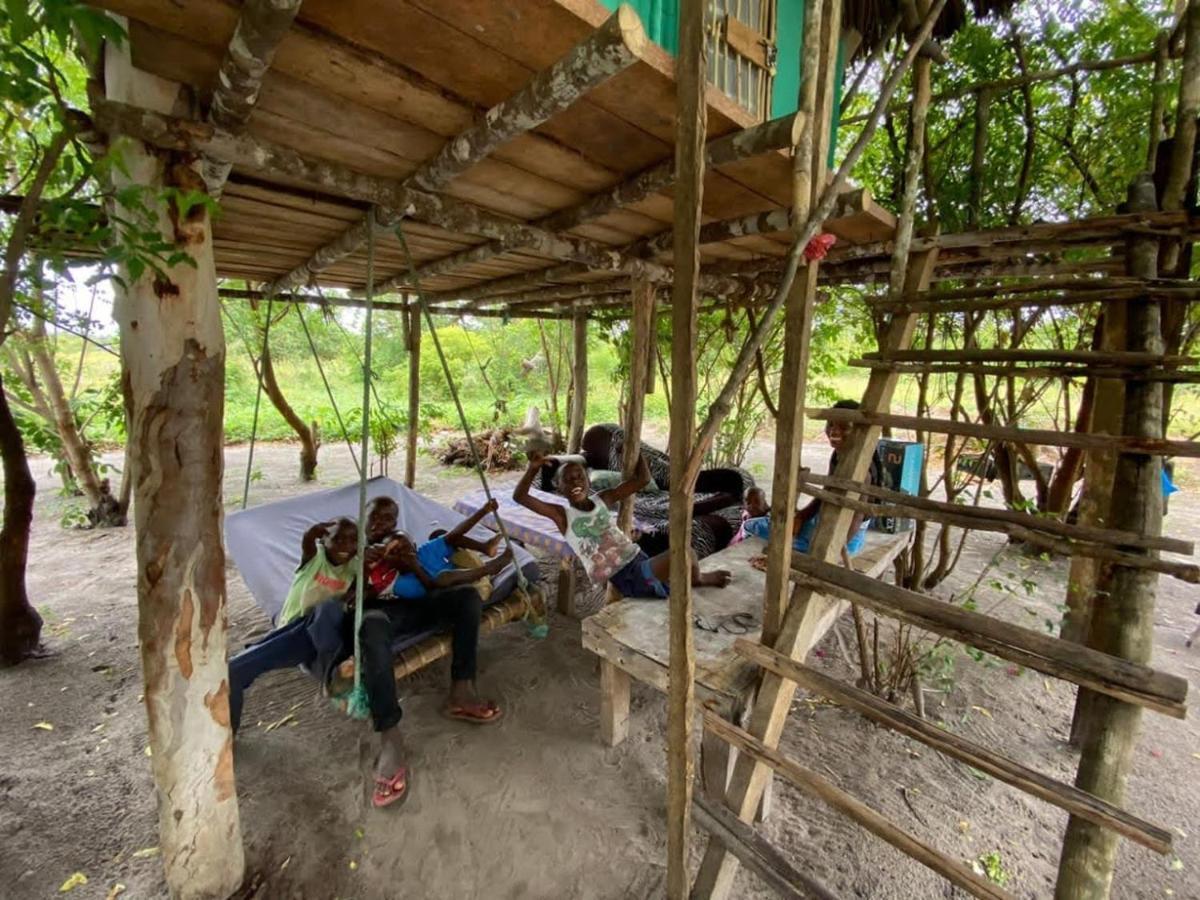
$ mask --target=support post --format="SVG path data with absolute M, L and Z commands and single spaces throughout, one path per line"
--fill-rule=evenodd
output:
M 226 898 L 241 885 L 244 862 L 234 775 L 226 655 L 226 584 L 222 535 L 223 421 L 225 353 L 208 212 L 201 204 L 180 220 L 159 198 L 164 188 L 204 190 L 198 164 L 184 155 L 153 152 L 132 141 L 113 176 L 116 187 L 143 186 L 163 242 L 188 256 L 191 263 L 117 283 L 114 312 L 121 334 L 122 377 L 129 428 L 129 463 L 134 481 L 139 635 L 153 777 L 158 801 L 159 841 L 168 889 L 174 898 Z M 178 87 L 132 68 L 125 47 L 106 49 L 105 84 L 107 95 L 129 103 L 135 98 L 168 110 L 178 95 Z M 138 222 L 138 213 L 121 210 L 123 217 Z
M 1123 803 L 1126 781 L 1132 765 L 1141 716 L 1141 707 L 1104 695 L 1094 695 L 1085 709 L 1084 744 L 1075 786 L 1119 807 Z M 1157 573 L 1143 569 L 1112 565 L 1109 592 L 1095 608 L 1088 646 L 1142 664 L 1152 657 Z M 1109 896 L 1119 839 L 1116 833 L 1072 815 L 1066 830 L 1056 886 L 1056 900 L 1102 900 Z M 1156 537 L 1162 530 L 1161 458 L 1125 452 L 1117 459 L 1112 492 L 1124 501 L 1113 505 L 1111 526 Z M 1155 382 L 1130 381 L 1125 387 L 1123 434 L 1152 438 L 1162 437 L 1162 384 Z M 1151 297 L 1128 301 L 1126 331 L 1127 350 L 1162 353 L 1161 308 Z M 1150 280 L 1158 273 L 1158 241 L 1152 236 L 1134 236 L 1127 251 L 1130 275 Z M 1143 175 L 1130 189 L 1129 205 L 1132 211 L 1151 211 L 1157 207 L 1152 178 Z M 1194 2 L 1188 15 L 1200 14 Z
M 648 391 L 648 379 L 653 366 L 654 284 L 645 279 L 635 279 L 631 291 L 632 309 L 630 323 L 632 338 L 629 381 L 629 394 L 624 435 L 623 458 L 623 475 L 628 479 L 637 473 L 644 415 L 645 396 Z M 627 534 L 632 532 L 634 501 L 631 496 L 622 501 L 617 522 Z
M 619 745 L 626 739 L 628 732 L 631 686 L 631 679 L 628 674 L 603 657 L 600 661 L 600 691 L 601 701 L 600 720 L 601 738 L 605 745 L 611 747 Z
M 788 578 L 792 547 L 792 534 L 803 441 L 803 415 L 813 307 L 817 288 L 818 265 L 813 261 L 795 278 L 785 304 L 784 351 L 780 385 L 771 502 L 771 522 L 763 610 L 763 643 L 770 644 L 777 634 L 791 588 Z M 829 31 L 822 31 L 823 3 L 811 3 L 805 24 L 806 44 L 802 59 L 803 67 L 800 104 L 812 126 L 804 131 L 793 158 L 793 226 L 798 238 L 825 183 L 831 118 L 831 67 L 824 69 L 820 63 L 828 58 Z
M 420 418 L 420 360 L 421 338 L 421 316 L 419 304 L 412 303 L 403 315 L 407 316 L 408 356 L 408 417 L 406 441 L 405 474 L 405 485 L 412 489 L 415 484 L 416 466 L 418 451 L 418 422 Z
M 645 279 L 635 279 L 631 289 L 631 306 L 630 329 L 632 338 L 630 354 L 629 389 L 624 435 L 622 470 L 626 480 L 636 475 L 639 460 L 645 400 L 653 362 L 653 335 L 655 290 L 653 283 Z M 627 534 L 632 534 L 634 510 L 634 497 L 628 497 L 621 502 L 618 514 L 618 525 Z M 607 590 L 608 603 L 620 601 L 622 595 L 610 584 Z
M 691 542 L 694 476 L 687 471 L 695 435 L 697 291 L 699 272 L 699 235 L 705 165 L 704 148 L 708 112 L 704 99 L 706 79 L 705 0 L 681 0 L 679 11 L 679 53 L 676 64 L 677 97 L 674 212 L 674 250 L 675 276 L 672 295 L 672 397 L 670 433 L 670 553 L 668 729 L 667 742 L 667 900 L 684 900 L 689 892 L 688 857 L 694 771 L 694 648 L 692 615 Z
M 578 453 L 581 447 L 583 434 L 586 426 L 588 377 L 587 342 L 587 315 L 585 311 L 576 311 L 573 317 L 573 371 L 571 404 L 569 426 L 568 451 L 572 453 Z
M 909 257 L 914 205 L 923 151 L 923 125 L 931 95 L 930 60 L 921 56 L 913 65 L 912 139 L 909 144 L 904 204 L 896 238 L 898 262 L 894 257 L 891 288 L 912 293 L 927 289 L 936 260 L 937 249 Z M 802 661 L 818 638 L 816 630 L 833 601 L 802 587 L 794 591 L 772 646 L 779 652 Z M 771 748 L 777 746 L 796 686 L 769 673 L 764 675 L 746 730 Z M 728 804 L 742 821 L 750 821 L 771 778 L 770 769 L 743 755 L 737 763 L 727 796 Z M 725 898 L 731 893 L 738 861 L 718 842 L 710 840 L 691 896 L 698 898 Z M 852 513 L 844 507 L 826 507 L 820 519 L 809 551 L 814 558 L 837 562 L 846 541 Z M 837 475 L 859 481 L 865 477 L 879 436 L 879 427 L 855 427 L 839 457 Z M 895 372 L 872 371 L 863 399 L 864 409 L 881 410 L 889 406 L 898 378 Z M 917 318 L 911 314 L 895 314 L 880 340 L 880 349 L 886 353 L 910 346 Z M 835 1 L 823 11 L 823 33 L 839 35 L 841 3 Z M 832 72 L 833 62 L 827 59 L 823 74 Z M 932 13 L 927 3 L 920 10 L 926 17 Z

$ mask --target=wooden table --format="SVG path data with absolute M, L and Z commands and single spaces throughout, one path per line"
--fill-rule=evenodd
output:
M 714 632 L 695 627 L 695 670 L 697 697 L 733 723 L 743 726 L 760 669 L 734 653 L 733 644 L 738 637 L 760 641 L 765 574 L 749 565 L 750 558 L 766 553 L 766 542 L 751 537 L 701 561 L 703 571 L 728 569 L 734 578 L 726 589 L 707 587 L 693 590 L 693 613 L 711 627 L 727 620 L 731 614 L 747 613 L 756 625 L 744 633 Z M 668 689 L 668 603 L 654 600 L 623 600 L 608 606 L 582 622 L 582 645 L 601 658 L 601 739 L 611 747 L 620 744 L 628 734 L 631 678 L 652 686 L 665 694 Z M 857 570 L 874 577 L 882 576 L 910 543 L 912 533 L 888 534 L 869 532 L 864 550 L 851 560 Z M 722 799 L 737 753 L 726 743 L 705 734 L 701 749 L 701 775 L 705 792 Z M 819 640 L 849 606 L 844 602 L 830 610 L 816 631 Z

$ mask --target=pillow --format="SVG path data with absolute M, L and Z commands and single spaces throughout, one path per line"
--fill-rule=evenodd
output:
M 590 474 L 590 482 L 593 490 L 598 492 L 615 488 L 625 480 L 622 472 L 610 470 L 593 470 Z M 652 477 L 647 486 L 638 492 L 642 495 L 655 495 L 663 492 Z

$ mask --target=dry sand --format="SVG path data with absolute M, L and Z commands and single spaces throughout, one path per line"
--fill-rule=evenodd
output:
M 642 898 L 663 894 L 665 700 L 647 687 L 634 686 L 630 739 L 620 748 L 604 749 L 597 740 L 598 666 L 579 645 L 579 624 L 556 616 L 548 640 L 532 642 L 515 626 L 482 640 L 481 685 L 506 706 L 505 721 L 485 730 L 446 721 L 436 713 L 449 666 L 442 662 L 402 685 L 413 776 L 412 798 L 401 810 L 374 811 L 365 790 L 375 745 L 369 726 L 344 719 L 316 697 L 313 683 L 297 672 L 273 672 L 251 688 L 235 754 L 250 896 L 269 898 Z M 103 898 L 120 882 L 126 899 L 165 897 L 148 760 L 137 648 L 133 530 L 65 531 L 47 460 L 34 460 L 40 491 L 29 572 L 29 592 L 47 620 L 45 638 L 52 655 L 0 673 L 0 714 L 4 737 L 0 774 L 0 897 L 52 897 L 73 872 L 88 875 L 72 898 Z M 782 744 L 785 751 L 941 849 L 965 861 L 998 850 L 1014 895 L 1025 898 L 1051 895 L 1065 814 L 835 707 L 798 698 Z M 1128 808 L 1176 832 L 1176 856 L 1164 858 L 1125 842 L 1121 852 L 1114 897 L 1200 897 L 1200 734 L 1194 714 L 1185 723 L 1147 713 L 1129 791 Z M 1077 758 L 1064 744 L 1074 692 L 1065 683 L 959 656 L 951 692 L 929 695 L 928 712 L 947 727 L 1061 778 L 1070 778 Z M 766 833 L 795 862 L 845 897 L 924 898 L 956 896 L 943 881 L 800 793 L 782 784 Z M 1017 599 L 984 584 L 979 606 L 1035 628 L 1057 615 L 1065 589 L 1065 563 L 1041 563 L 1005 550 L 997 571 L 1022 594 Z M 1163 578 L 1156 627 L 1156 665 L 1200 685 L 1200 648 L 1183 650 L 1184 634 L 1195 625 L 1196 588 Z M 295 447 L 258 447 L 252 504 L 348 481 L 352 473 L 344 447 L 324 447 L 319 485 L 297 484 Z M 228 572 L 232 648 L 268 628 L 232 566 Z M 996 536 L 976 535 L 944 592 L 963 590 L 1002 545 Z M 469 474 L 445 471 L 423 457 L 418 489 L 448 502 L 473 484 Z M 1168 532 L 1195 537 L 1200 500 L 1185 493 L 1173 499 Z M 839 679 L 855 679 L 830 636 L 814 661 Z M 227 497 L 240 499 L 246 448 L 227 450 Z M 743 872 L 734 893 L 741 898 L 771 897 L 763 883 Z M 808 464 L 822 469 L 827 448 L 813 446 Z M 1032 597 L 1019 590 L 1021 579 L 1037 584 Z

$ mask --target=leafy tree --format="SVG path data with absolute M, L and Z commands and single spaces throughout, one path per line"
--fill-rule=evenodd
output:
M 69 278 L 69 258 L 80 253 L 94 258 L 98 278 L 109 277 L 122 265 L 133 275 L 180 262 L 183 257 L 162 240 L 149 217 L 148 199 L 140 188 L 123 190 L 120 199 L 130 219 L 118 222 L 110 208 L 109 172 L 121 164 L 119 152 L 109 151 L 81 111 L 88 78 L 83 60 L 95 58 L 103 41 L 124 41 L 123 29 L 107 15 L 73 0 L 9 0 L 0 11 L 0 158 L 4 158 L 4 196 L 9 198 L 0 230 L 4 265 L 0 275 L 0 345 L 35 317 L 54 320 L 55 311 L 44 303 L 46 276 Z M 24 444 L 0 377 L 0 454 L 3 458 L 5 489 L 4 519 L 0 527 L 0 666 L 17 663 L 37 649 L 42 620 L 29 602 L 24 583 L 35 488 L 26 459 Z M 183 194 L 168 198 L 182 208 L 199 200 Z

